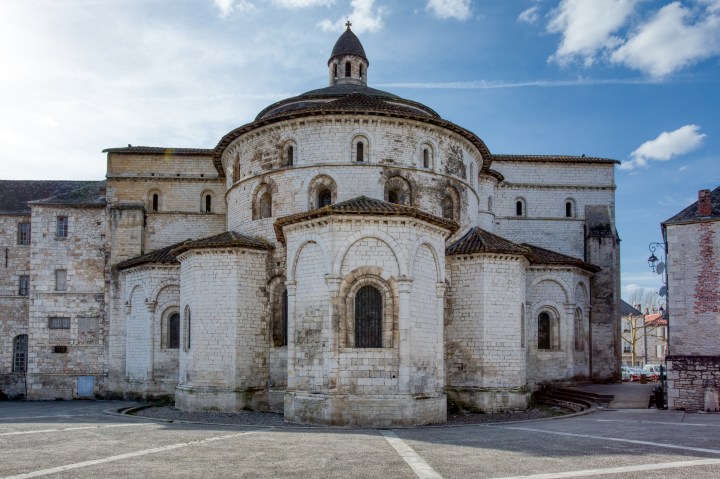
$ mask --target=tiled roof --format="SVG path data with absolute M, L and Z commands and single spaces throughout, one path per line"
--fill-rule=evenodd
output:
M 623 317 L 632 315 L 633 316 L 642 316 L 643 314 L 642 312 L 632 306 L 628 303 L 621 299 L 620 304 L 620 316 Z
M 668 324 L 667 320 L 663 319 L 661 313 L 654 313 L 645 315 L 645 324 L 651 326 L 664 326 Z
M 363 215 L 386 216 L 407 216 L 419 219 L 446 229 L 451 232 L 457 231 L 459 225 L 454 221 L 438 217 L 413 207 L 386 202 L 364 196 L 360 196 L 353 199 L 305 212 L 279 218 L 275 221 L 274 228 L 278 240 L 284 243 L 283 227 L 289 225 L 321 217 L 333 215 Z
M 175 255 L 171 251 L 184 243 L 177 243 L 154 251 L 149 253 L 126 260 L 117 264 L 117 269 L 122 270 L 146 264 L 180 264 Z
M 99 183 L 95 181 L 28 181 L 0 180 L 0 214 L 30 214 L 30 209 L 29 202 L 48 198 L 66 194 L 76 189 Z
M 720 186 L 711 191 L 712 215 L 703 217 L 699 216 L 698 205 L 697 201 L 666 221 L 662 224 L 680 223 L 693 221 L 714 220 L 720 218 Z
M 101 152 L 105 153 L 126 154 L 152 154 L 157 155 L 180 156 L 209 155 L 213 153 L 214 149 L 182 148 L 159 147 L 141 146 L 129 146 L 127 147 L 111 148 L 105 149 Z
M 177 255 L 189 250 L 194 249 L 222 248 L 235 247 L 240 247 L 252 249 L 269 250 L 273 248 L 272 244 L 261 238 L 247 236 L 233 231 L 229 231 L 213 236 L 197 240 L 183 242 L 172 250 L 172 254 Z
M 363 47 L 357 36 L 348 27 L 338 39 L 332 51 L 328 64 L 329 64 L 332 59 L 337 56 L 348 55 L 353 55 L 358 56 L 368 61 Z
M 455 255 L 481 253 L 490 253 L 518 255 L 526 256 L 531 253 L 529 248 L 519 245 L 511 241 L 486 231 L 478 227 L 473 227 L 461 238 L 446 249 L 448 255 Z
M 28 202 L 32 205 L 61 205 L 84 206 L 89 206 L 104 207 L 106 204 L 106 187 L 107 183 L 105 180 L 96 182 L 84 182 L 76 188 L 49 198 Z
M 501 161 L 516 161 L 531 162 L 554 163 L 601 163 L 620 164 L 620 161 L 612 159 L 604 158 L 580 156 L 554 155 L 521 155 L 499 154 L 493 154 L 491 159 Z
M 316 110 L 332 112 L 354 112 L 381 111 L 416 114 L 425 114 L 413 108 L 388 102 L 372 96 L 356 92 L 333 101 L 317 104 L 309 108 L 311 110 Z
M 586 262 L 576 258 L 539 247 L 525 243 L 521 244 L 532 251 L 528 257 L 531 264 L 548 265 L 563 265 L 574 266 L 595 273 L 601 271 L 601 268 L 595 265 Z

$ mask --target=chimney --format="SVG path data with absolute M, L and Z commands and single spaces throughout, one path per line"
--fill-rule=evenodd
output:
M 698 215 L 701 217 L 712 216 L 712 200 L 711 191 L 707 189 L 703 190 L 700 190 L 698 194 Z

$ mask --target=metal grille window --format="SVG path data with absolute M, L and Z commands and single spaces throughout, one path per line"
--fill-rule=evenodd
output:
M 170 349 L 178 349 L 180 344 L 180 317 L 179 313 L 172 313 L 168 319 L 168 343 L 167 347 Z
M 27 222 L 18 223 L 18 245 L 31 245 L 31 223 Z
M 538 349 L 551 349 L 551 319 L 548 313 L 543 312 L 538 315 Z
M 64 345 L 57 345 L 53 346 L 53 353 L 57 353 L 64 354 L 68 352 L 68 347 Z
M 379 290 L 372 286 L 364 286 L 357 291 L 355 298 L 355 347 L 362 348 L 378 348 L 382 347 L 382 296 Z
M 48 319 L 48 329 L 70 329 L 70 317 L 52 317 Z
M 27 367 L 28 338 L 27 334 L 22 334 L 15 337 L 13 343 L 13 359 L 12 368 L 13 372 L 25 372 Z
M 20 275 L 19 278 L 19 285 L 18 294 L 21 296 L 28 296 L 29 294 L 29 276 L 27 275 Z
M 69 230 L 69 218 L 66 216 L 58 216 L 56 219 L 56 238 L 67 238 Z

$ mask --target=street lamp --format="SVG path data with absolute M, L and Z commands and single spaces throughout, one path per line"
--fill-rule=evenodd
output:
M 665 300 L 666 309 L 660 308 L 661 318 L 667 321 L 667 344 L 666 355 L 669 354 L 670 338 L 669 303 L 669 294 L 667 270 L 667 243 L 653 242 L 649 244 L 649 251 L 652 253 L 648 259 L 648 264 L 652 272 L 661 275 L 661 280 L 663 284 L 658 293 Z M 656 248 L 661 248 L 663 252 L 664 261 L 660 261 L 655 254 Z M 665 392 L 665 385 L 661 373 L 661 388 Z M 664 368 L 667 372 L 666 362 Z

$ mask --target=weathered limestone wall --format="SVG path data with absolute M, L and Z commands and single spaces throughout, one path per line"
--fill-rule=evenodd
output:
M 720 411 L 720 356 L 696 356 L 686 355 L 678 356 L 667 356 L 668 374 L 668 409 L 681 409 L 687 411 L 708 411 L 713 412 Z
M 18 245 L 18 223 L 29 223 L 31 219 L 29 215 L 0 215 L 0 257 L 5 273 L 0 276 L 0 392 L 10 398 L 17 398 L 24 394 L 24 378 L 23 373 L 13 372 L 13 341 L 16 336 L 28 333 L 29 306 L 30 296 L 20 296 L 19 291 L 19 281 L 20 275 L 30 275 L 30 245 Z
M 147 213 L 146 218 L 144 252 L 150 252 L 189 239 L 197 239 L 216 235 L 226 231 L 226 218 L 224 214 L 191 213 Z
M 343 217 L 339 216 L 284 227 L 288 250 L 289 333 L 291 338 L 288 348 L 288 390 L 285 402 L 285 417 L 294 422 L 342 425 L 361 424 L 383 426 L 445 421 L 443 317 L 444 275 L 444 231 L 421 222 L 405 218 L 377 217 Z M 382 348 L 354 348 L 354 293 L 366 284 L 374 287 L 382 294 Z
M 589 330 L 590 305 L 588 301 L 590 284 L 590 276 L 574 268 L 531 266 L 528 270 L 527 279 L 527 302 L 525 306 L 527 322 L 527 366 L 528 384 L 532 387 L 539 384 L 557 381 L 587 380 L 589 373 L 589 364 L 587 335 Z M 549 314 L 551 319 L 551 348 L 540 350 L 538 340 L 538 318 L 542 312 Z M 582 324 L 576 325 L 577 311 Z M 579 331 L 581 340 L 576 343 L 576 335 Z
M 527 261 L 522 256 L 484 255 L 450 256 L 449 265 L 451 287 L 448 293 L 448 308 L 445 327 L 447 382 L 446 388 L 449 398 L 465 408 L 481 410 L 487 413 L 527 408 L 530 390 L 526 387 L 526 347 L 524 310 Z
M 108 326 L 105 307 L 105 269 L 107 261 L 105 243 L 107 229 L 105 208 L 83 208 L 34 206 L 32 214 L 31 281 L 33 291 L 29 314 L 28 398 L 34 399 L 77 398 L 76 384 L 78 376 L 93 376 L 95 380 L 95 394 L 104 394 L 107 387 L 106 381 L 107 375 L 105 337 Z M 56 238 L 56 216 L 68 216 L 69 230 L 67 238 Z M 49 329 L 50 318 L 70 318 L 70 329 Z M 67 273 L 66 290 L 56 291 L 55 271 L 64 269 Z M 67 347 L 67 352 L 54 352 L 54 347 Z
M 246 409 L 267 410 L 269 332 L 265 314 L 266 299 L 263 293 L 266 283 L 266 251 L 235 249 L 192 250 L 180 255 L 181 267 L 181 323 L 180 382 L 176 390 L 176 406 L 187 411 L 212 409 L 231 412 Z

